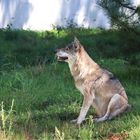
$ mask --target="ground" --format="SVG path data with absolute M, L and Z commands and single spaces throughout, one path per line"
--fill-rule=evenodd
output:
M 51 139 L 60 140 L 89 140 L 93 139 L 110 140 L 126 140 L 124 139 L 135 140 L 140 139 L 140 106 L 139 102 L 140 96 L 140 68 L 139 61 L 140 52 L 138 48 L 140 44 L 139 40 L 132 35 L 124 37 L 126 33 L 118 31 L 106 31 L 97 29 L 87 30 L 82 29 L 74 30 L 76 29 L 63 30 L 58 33 L 57 31 L 47 32 L 38 32 L 18 30 L 14 31 L 8 30 L 0 30 L 0 59 L 0 100 L 1 104 L 0 121 L 0 139 L 5 140 L 36 140 L 53 140 Z M 76 35 L 92 58 L 101 66 L 114 73 L 115 76 L 119 79 L 126 90 L 129 100 L 129 102 L 132 106 L 132 110 L 118 117 L 113 120 L 101 123 L 94 123 L 92 119 L 95 115 L 95 111 L 92 107 L 88 113 L 86 121 L 79 127 L 77 125 L 70 123 L 70 120 L 74 119 L 78 116 L 82 102 L 82 96 L 77 89 L 76 89 L 67 64 L 63 63 L 58 63 L 55 59 L 54 54 L 54 50 L 64 46 L 71 41 L 75 35 Z

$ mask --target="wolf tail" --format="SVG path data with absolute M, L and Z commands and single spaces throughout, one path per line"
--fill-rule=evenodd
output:
M 132 105 L 128 104 L 127 108 L 126 108 L 125 112 L 127 112 L 131 111 L 132 107 Z

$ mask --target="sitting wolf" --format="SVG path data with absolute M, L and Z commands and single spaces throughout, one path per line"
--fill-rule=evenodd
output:
M 72 120 L 78 124 L 81 124 L 83 120 L 85 120 L 86 115 L 91 105 L 92 106 L 93 106 L 99 118 L 95 118 L 96 123 L 97 122 L 101 122 L 107 120 L 109 120 L 117 116 L 122 113 L 129 108 L 131 107 L 128 103 L 128 99 L 125 90 L 117 78 L 114 77 L 112 73 L 104 69 L 103 69 L 96 63 L 92 60 L 82 46 L 77 38 L 75 38 L 73 42 L 69 44 L 64 48 L 58 49 L 56 54 L 58 61 L 63 61 L 68 62 L 69 67 L 72 75 L 74 79 L 75 85 L 80 92 L 81 92 L 84 97 L 83 103 L 79 116 L 76 120 Z

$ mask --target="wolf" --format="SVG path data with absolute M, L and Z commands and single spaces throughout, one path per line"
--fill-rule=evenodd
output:
M 82 93 L 83 97 L 84 97 L 82 106 L 78 118 L 71 122 L 75 122 L 80 125 L 85 119 L 87 113 L 91 105 L 94 108 L 98 117 L 93 120 L 96 122 L 102 122 L 108 120 L 110 120 L 115 117 L 126 111 L 127 109 L 131 107 L 128 103 L 128 98 L 125 91 L 124 87 L 122 86 L 120 82 L 112 73 L 107 70 L 102 68 L 94 61 L 91 58 L 87 53 L 84 48 L 76 37 L 73 42 L 67 45 L 63 48 L 59 49 L 56 50 L 56 56 L 58 61 L 63 61 L 68 63 L 70 70 L 71 74 L 73 77 L 75 84 L 76 88 Z

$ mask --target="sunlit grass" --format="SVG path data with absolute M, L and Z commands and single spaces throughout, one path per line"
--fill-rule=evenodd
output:
M 75 119 L 78 115 L 82 101 L 82 97 L 76 89 L 75 87 L 67 65 L 59 63 L 55 63 L 47 65 L 42 68 L 42 72 L 38 73 L 38 69 L 34 67 L 30 67 L 24 68 L 20 70 L 14 70 L 8 73 L 4 71 L 0 78 L 1 85 L 0 92 L 0 100 L 4 102 L 5 106 L 5 109 L 8 109 L 13 98 L 15 100 L 14 109 L 15 113 L 14 114 L 12 132 L 14 133 L 10 136 L 16 138 L 22 137 L 19 139 L 26 139 L 27 136 L 31 139 L 54 139 L 55 135 L 55 127 L 57 127 L 60 132 L 63 132 L 65 139 L 86 139 L 84 138 L 90 139 L 91 137 L 95 139 L 103 139 L 107 138 L 112 134 L 128 132 L 128 139 L 139 138 L 140 112 L 139 107 L 140 109 L 139 101 L 138 97 L 140 96 L 139 90 L 139 78 L 134 76 L 140 72 L 138 69 L 136 74 L 134 67 L 124 65 L 122 61 L 116 59 L 116 65 L 110 63 L 111 60 L 105 60 L 104 67 L 109 68 L 114 73 L 119 76 L 120 75 L 119 79 L 121 80 L 125 87 L 127 91 L 130 102 L 132 105 L 132 111 L 121 116 L 111 121 L 97 124 L 89 124 L 88 120 L 79 128 L 75 125 L 70 123 L 70 120 Z M 91 108 L 88 114 L 87 119 L 90 115 L 94 114 L 94 110 Z M 132 76 L 127 77 L 128 71 L 131 71 Z M 121 66 L 123 68 L 119 70 L 117 68 Z M 131 82 L 136 80 L 138 82 Z M 102 61 L 98 63 L 103 63 Z M 122 72 L 125 71 L 125 73 Z
M 82 29 L 74 30 L 76 29 L 66 30 L 62 30 L 58 35 L 58 31 L 44 32 L 16 31 L 11 31 L 7 33 L 7 31 L 0 31 L 0 37 L 1 35 L 0 43 L 2 47 L 0 47 L 0 105 L 4 105 L 3 107 L 7 114 L 10 109 L 13 98 L 14 100 L 14 104 L 12 108 L 12 116 L 7 123 L 12 122 L 12 126 L 9 133 L 8 125 L 4 130 L 2 127 L 2 107 L 0 113 L 0 140 L 24 140 L 28 139 L 33 140 L 35 139 L 40 140 L 45 140 L 60 139 L 73 140 L 77 139 L 82 140 L 99 139 L 104 140 L 113 137 L 121 137 L 124 139 L 135 140 L 140 139 L 140 105 L 139 101 L 140 97 L 140 70 L 139 65 L 131 65 L 130 53 L 127 60 L 123 56 L 124 50 L 120 46 L 124 43 L 119 37 L 122 33 L 112 31 L 92 30 L 88 29 L 86 30 Z M 126 113 L 121 116 L 114 119 L 114 120 L 102 123 L 93 123 L 91 118 L 94 113 L 94 109 L 91 108 L 87 115 L 87 119 L 79 128 L 77 125 L 70 123 L 70 120 L 77 118 L 82 102 L 82 96 L 75 87 L 74 83 L 67 64 L 55 62 L 54 53 L 55 48 L 63 47 L 66 44 L 72 40 L 74 35 L 78 36 L 78 37 L 92 58 L 94 58 L 98 64 L 112 72 L 117 76 L 125 88 L 128 95 L 129 101 L 132 106 L 131 112 Z M 108 46 L 108 48 L 104 47 Z

